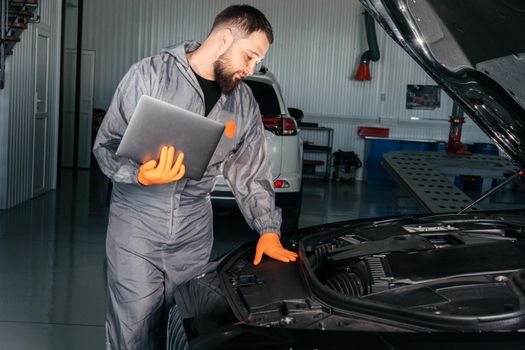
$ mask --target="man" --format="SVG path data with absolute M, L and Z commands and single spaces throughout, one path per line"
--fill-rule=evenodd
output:
M 164 346 L 166 314 L 172 304 L 172 294 L 174 286 L 188 280 L 208 261 L 213 241 L 210 193 L 221 168 L 234 193 L 240 208 L 249 225 L 260 233 L 254 263 L 258 264 L 264 254 L 283 262 L 296 261 L 297 254 L 284 249 L 280 242 L 281 212 L 275 207 L 271 175 L 271 166 L 268 159 L 260 114 L 250 89 L 241 82 L 242 78 L 254 72 L 256 64 L 263 59 L 273 40 L 272 26 L 260 11 L 247 5 L 228 7 L 217 16 L 208 37 L 201 45 L 191 41 L 163 50 L 160 54 L 144 59 L 132 66 L 120 83 L 95 141 L 94 152 L 102 171 L 114 182 L 106 243 L 108 295 L 106 326 L 108 348 L 122 349 L 158 349 Z M 226 130 L 201 181 L 184 178 L 183 154 L 175 158 L 173 147 L 163 148 L 158 161 L 153 160 L 141 165 L 114 155 L 141 94 L 149 95 L 226 124 Z

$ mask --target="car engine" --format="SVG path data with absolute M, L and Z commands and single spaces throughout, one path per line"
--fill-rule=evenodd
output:
M 416 216 L 377 221 L 366 219 L 308 228 L 298 240 L 290 242 L 299 252 L 300 258 L 297 264 L 284 264 L 267 258 L 258 266 L 252 266 L 253 248 L 241 248 L 222 265 L 220 275 L 228 301 L 236 318 L 251 325 L 285 328 L 398 332 L 403 331 L 470 331 L 521 330 L 525 328 L 525 217 L 519 214 L 477 214 Z
M 411 221 L 401 221 L 385 222 L 352 229 L 350 233 L 341 234 L 320 240 L 306 240 L 305 250 L 313 276 L 320 284 L 341 295 L 365 299 L 396 308 L 435 315 L 458 317 L 485 317 L 517 314 L 514 320 L 520 323 L 525 289 L 525 233 L 523 229 L 525 222 L 521 216 L 510 218 L 449 217 L 442 216 Z

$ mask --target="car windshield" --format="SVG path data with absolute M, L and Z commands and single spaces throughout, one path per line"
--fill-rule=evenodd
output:
M 270 84 L 262 82 L 250 80 L 244 80 L 245 83 L 250 87 L 259 106 L 261 115 L 264 117 L 269 116 L 275 116 L 281 114 L 279 103 L 274 87 Z

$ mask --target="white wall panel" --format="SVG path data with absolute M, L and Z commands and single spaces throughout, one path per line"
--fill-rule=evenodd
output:
M 44 0 L 42 4 L 41 22 L 40 25 L 46 27 L 50 34 L 49 63 L 50 67 L 49 76 L 49 102 L 48 141 L 47 156 L 48 162 L 46 184 L 47 189 L 55 189 L 57 178 L 58 146 L 59 112 L 60 79 L 61 33 L 62 7 L 62 0 Z
M 406 84 L 435 84 L 378 26 L 377 31 L 382 60 L 371 64 L 373 80 L 369 82 L 360 82 L 352 79 L 360 57 L 367 48 L 364 22 L 363 9 L 357 0 L 330 0 L 321 2 L 314 0 L 260 0 L 246 2 L 255 6 L 265 13 L 274 27 L 275 41 L 266 57 L 266 63 L 279 79 L 289 104 L 301 108 L 309 114 L 336 115 L 347 117 L 370 117 L 380 116 L 398 119 L 414 117 L 430 118 L 446 116 L 450 109 L 450 100 L 443 95 L 442 108 L 436 111 L 405 111 Z M 175 44 L 186 39 L 204 40 L 215 15 L 225 7 L 236 1 L 219 1 L 197 0 L 191 1 L 157 0 L 153 1 L 131 0 L 94 0 L 85 3 L 84 49 L 97 51 L 96 86 L 95 106 L 107 108 L 116 85 L 131 64 L 142 58 L 159 52 L 161 48 Z M 380 102 L 380 93 L 386 94 L 386 102 Z
M 14 48 L 14 54 L 5 61 L 9 65 L 10 71 L 9 80 L 6 81 L 5 89 L 10 91 L 9 108 L 8 116 L 9 120 L 8 128 L 9 132 L 7 143 L 8 151 L 7 168 L 7 185 L 5 202 L 6 206 L 10 206 L 20 198 L 30 198 L 32 187 L 32 147 L 34 100 L 34 63 L 33 51 L 34 43 L 34 29 L 31 24 L 28 29 L 21 34 L 20 41 Z
M 9 107 L 10 91 L 5 88 L 0 91 L 0 209 L 5 208 L 6 206 L 7 197 L 8 163 L 8 153 L 9 149 L 8 145 L 9 125 Z M 10 66 L 6 64 L 5 78 L 7 82 L 10 77 Z
M 50 65 L 49 106 L 49 126 L 47 158 L 49 162 L 47 178 L 47 188 L 53 188 L 56 180 L 56 165 L 58 113 L 58 94 L 59 90 L 58 79 L 59 70 L 60 22 L 61 0 L 47 0 L 40 2 L 40 12 L 41 18 L 39 24 L 29 24 L 28 29 L 22 33 L 20 42 L 15 46 L 13 55 L 6 59 L 7 72 L 5 89 L 1 90 L 0 107 L 3 131 L 0 135 L 0 143 L 1 147 L 0 158 L 2 162 L 0 180 L 0 209 L 5 209 L 31 198 L 32 192 L 33 132 L 35 97 L 35 29 L 37 25 L 46 29 L 51 34 L 51 41 L 49 61 Z

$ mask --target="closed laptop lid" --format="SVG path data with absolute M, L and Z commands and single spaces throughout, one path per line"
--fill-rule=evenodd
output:
M 143 94 L 139 100 L 116 153 L 119 156 L 126 157 L 142 164 L 152 159 L 158 160 L 162 146 L 174 146 L 177 153 L 181 152 L 185 153 L 184 160 L 186 171 L 185 177 L 196 180 L 201 179 L 218 144 L 225 128 L 224 124 L 207 118 L 195 113 Z

